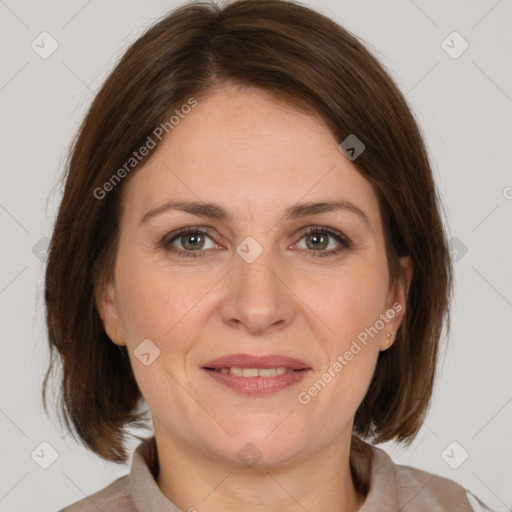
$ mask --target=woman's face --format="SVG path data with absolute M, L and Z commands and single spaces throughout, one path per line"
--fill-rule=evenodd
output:
M 385 332 L 396 333 L 403 312 L 404 296 L 400 286 L 390 284 L 378 199 L 371 185 L 338 149 L 338 142 L 319 117 L 297 111 L 255 89 L 226 87 L 201 100 L 172 130 L 146 165 L 126 182 L 120 224 L 120 237 L 113 280 L 100 296 L 99 308 L 107 333 L 118 344 L 127 346 L 137 382 L 153 414 L 155 432 L 207 454 L 234 461 L 253 450 L 260 464 L 299 460 L 350 438 L 354 415 L 369 386 L 379 351 L 389 348 Z M 195 205 L 173 208 L 169 202 Z M 339 203 L 339 208 L 325 208 L 325 203 Z M 354 134 L 363 140 L 368 134 Z

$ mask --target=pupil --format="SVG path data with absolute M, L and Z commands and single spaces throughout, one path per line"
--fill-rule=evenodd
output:
M 202 235 L 198 234 L 190 234 L 183 237 L 185 239 L 185 243 L 182 245 L 186 248 L 193 248 L 191 249 L 197 248 L 197 243 L 201 241 L 200 240 Z M 192 240 L 190 244 L 189 241 Z
M 310 239 L 313 243 L 313 248 L 320 248 L 325 249 L 327 245 L 326 244 L 326 239 L 327 237 L 323 234 L 316 234 L 314 235 L 310 235 L 311 237 Z

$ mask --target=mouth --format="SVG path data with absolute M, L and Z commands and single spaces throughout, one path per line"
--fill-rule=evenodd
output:
M 269 368 L 237 367 L 233 367 L 229 368 L 225 367 L 221 368 L 209 368 L 205 367 L 204 369 L 225 374 L 230 374 L 239 377 L 251 378 L 252 377 L 275 377 L 287 373 L 291 373 L 296 372 L 305 371 L 305 369 L 296 370 L 284 367 Z
M 269 355 L 257 356 L 240 353 L 223 356 L 215 359 L 204 364 L 203 368 L 214 370 L 231 369 L 235 368 L 250 369 L 274 369 L 283 368 L 286 370 L 298 370 L 311 369 L 306 363 L 297 359 L 288 356 L 271 354 Z
M 205 364 L 202 369 L 218 383 L 238 393 L 249 395 L 263 395 L 275 393 L 299 382 L 311 369 L 307 364 L 296 359 L 278 355 L 260 356 L 253 356 L 245 354 L 234 354 L 216 359 Z

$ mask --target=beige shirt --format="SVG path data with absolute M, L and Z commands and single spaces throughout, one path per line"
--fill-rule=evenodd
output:
M 370 487 L 360 512 L 493 512 L 462 486 L 452 481 L 411 467 L 395 464 L 386 452 L 367 443 L 359 441 L 363 449 L 354 455 L 360 459 L 355 461 L 359 467 L 371 467 L 368 482 Z M 118 479 L 100 491 L 58 512 L 180 512 L 179 508 L 172 503 L 160 490 L 155 479 L 158 473 L 158 462 L 155 439 L 152 437 L 139 445 L 133 455 L 130 473 Z M 373 463 L 362 460 L 364 452 L 373 454 Z M 195 508 L 191 507 L 186 512 L 194 512 Z

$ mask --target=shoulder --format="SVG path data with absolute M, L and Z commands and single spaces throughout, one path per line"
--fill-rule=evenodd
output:
M 396 505 L 404 512 L 459 512 L 493 512 L 465 488 L 456 482 L 442 476 L 404 465 L 395 464 L 386 452 L 381 449 L 373 447 L 375 465 L 372 472 L 372 490 L 378 494 L 385 494 L 391 488 L 395 497 Z
M 130 476 L 126 475 L 119 478 L 106 487 L 91 495 L 60 510 L 59 512 L 96 512 L 100 510 L 103 512 L 132 512 L 136 511 L 133 505 L 130 490 Z
M 414 504 L 427 505 L 434 512 L 447 510 L 456 510 L 472 512 L 493 512 L 465 488 L 453 480 L 431 473 L 408 466 L 396 465 L 397 482 L 400 496 L 404 504 L 409 503 L 411 510 L 414 510 Z
M 474 495 L 470 492 L 466 490 L 467 497 L 469 502 L 472 507 L 472 511 L 477 512 L 495 512 L 495 511 L 488 507 Z

